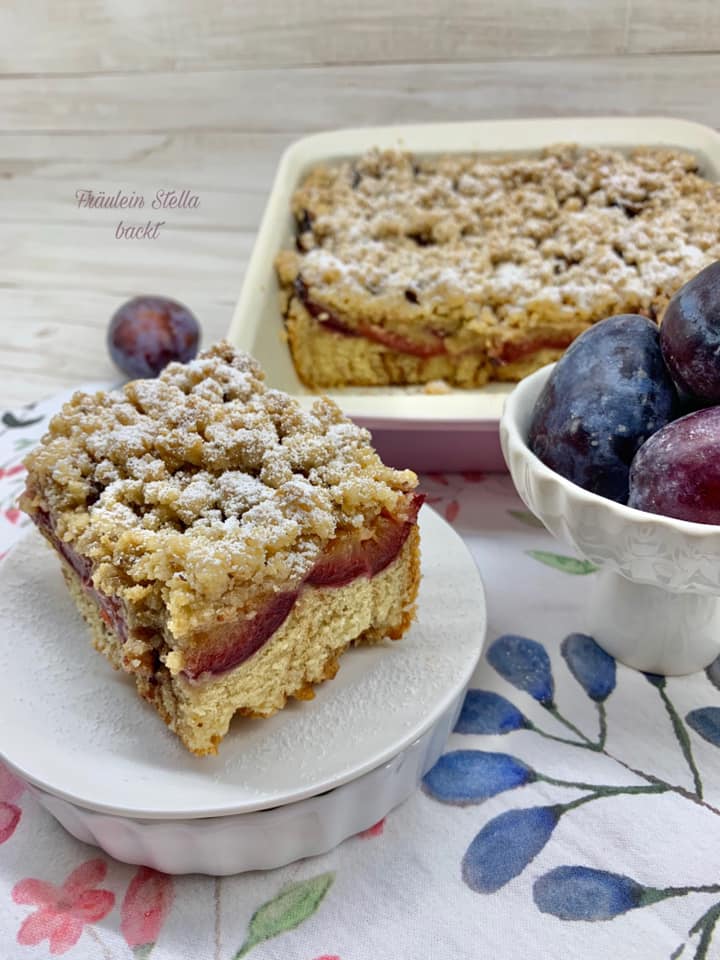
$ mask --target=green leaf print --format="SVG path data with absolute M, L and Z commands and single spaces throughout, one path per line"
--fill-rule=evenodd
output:
M 519 522 L 532 527 L 544 530 L 545 528 L 542 522 L 532 512 L 525 510 L 519 510 L 511 509 L 507 511 L 509 515 Z
M 529 550 L 525 552 L 534 559 L 542 563 L 568 574 L 579 575 L 587 575 L 595 572 L 600 568 L 588 561 L 544 551 Z
M 144 944 L 133 947 L 133 953 L 136 960 L 148 960 L 155 944 L 152 942 L 150 943 Z
M 253 947 L 264 941 L 295 928 L 313 914 L 317 909 L 334 880 L 334 873 L 329 872 L 307 880 L 294 883 L 283 890 L 274 898 L 261 906 L 253 915 L 250 922 L 247 938 L 233 958 L 237 960 L 247 955 Z

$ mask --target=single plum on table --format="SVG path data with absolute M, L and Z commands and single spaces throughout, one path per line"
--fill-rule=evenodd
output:
M 660 342 L 665 361 L 679 391 L 697 405 L 720 404 L 720 260 L 704 269 L 677 291 L 668 304 L 661 325 Z
M 638 509 L 679 519 L 708 524 L 720 524 L 720 407 L 710 407 L 687 415 L 667 425 L 648 439 L 638 451 L 631 466 L 628 505 Z
M 199 343 L 199 325 L 193 314 L 183 305 L 167 298 L 155 296 L 139 296 L 128 301 L 117 310 L 111 320 L 107 338 L 110 355 L 117 366 L 128 376 L 139 378 L 155 377 L 170 361 L 188 362 L 196 356 Z
M 640 315 L 619 315 L 600 322 L 583 333 L 570 347 L 556 365 L 536 402 L 529 431 L 528 443 L 533 452 L 549 467 L 585 489 L 619 502 L 627 502 L 630 463 L 636 452 L 646 439 L 675 417 L 678 411 L 678 397 L 662 357 L 657 326 Z

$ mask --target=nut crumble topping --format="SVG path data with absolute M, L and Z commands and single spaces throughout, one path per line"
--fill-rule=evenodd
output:
M 617 312 L 640 312 L 658 318 L 675 289 L 704 266 L 720 257 L 720 186 L 701 177 L 695 157 L 669 148 L 641 148 L 627 155 L 614 150 L 558 145 L 530 158 L 457 155 L 422 160 L 405 153 L 373 150 L 356 161 L 314 169 L 292 198 L 298 228 L 297 251 L 282 251 L 277 260 L 278 273 L 287 290 L 300 275 L 311 296 L 351 328 L 361 319 L 407 335 L 429 329 L 447 338 L 448 352 L 459 355 L 481 336 L 501 339 L 514 330 L 561 322 L 591 323 Z
M 170 364 L 156 380 L 136 380 L 119 391 L 89 395 L 78 392 L 52 421 L 41 443 L 26 460 L 31 482 L 22 504 L 30 512 L 42 509 L 51 515 L 57 536 L 93 562 L 93 582 L 99 590 L 144 603 L 149 611 L 167 609 L 169 632 L 180 638 L 211 620 L 222 620 L 227 600 L 235 617 L 259 599 L 298 585 L 331 539 L 344 530 L 369 528 L 382 511 L 402 516 L 417 479 L 411 471 L 400 471 L 384 466 L 371 446 L 369 432 L 351 423 L 329 399 L 319 398 L 308 413 L 286 395 L 265 386 L 261 369 L 253 359 L 222 342 L 186 365 Z

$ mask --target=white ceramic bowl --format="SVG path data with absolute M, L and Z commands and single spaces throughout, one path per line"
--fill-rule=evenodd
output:
M 667 675 L 686 674 L 705 668 L 720 652 L 720 527 L 678 520 L 633 509 L 584 490 L 544 465 L 527 447 L 527 436 L 534 405 L 552 370 L 552 364 L 521 381 L 506 402 L 499 429 L 503 452 L 518 493 L 530 510 L 538 516 L 551 533 L 573 546 L 582 555 L 600 568 L 587 614 L 587 630 L 610 655 L 639 670 Z
M 465 694 L 464 688 L 455 697 L 449 707 L 421 737 L 385 764 L 333 790 L 299 801 L 270 809 L 236 815 L 194 819 L 138 819 L 94 811 L 28 784 L 29 789 L 38 801 L 70 833 L 83 842 L 97 846 L 116 859 L 128 863 L 145 865 L 169 874 L 201 873 L 211 875 L 228 875 L 257 869 L 273 869 L 302 858 L 326 853 L 344 840 L 374 825 L 415 792 L 423 776 L 437 761 L 456 722 Z
M 280 161 L 227 336 L 230 341 L 254 355 L 264 367 L 270 384 L 295 396 L 306 407 L 316 398 L 299 380 L 282 337 L 283 326 L 274 261 L 279 250 L 293 245 L 295 224 L 291 212 L 291 196 L 312 165 L 336 163 L 360 155 L 372 147 L 408 150 L 425 157 L 440 153 L 533 154 L 553 143 L 566 142 L 625 150 L 638 146 L 672 146 L 689 150 L 700 159 L 705 177 L 720 180 L 720 132 L 682 119 L 658 117 L 557 117 L 553 118 L 402 125 L 328 131 L 299 139 L 286 150 Z M 376 448 L 386 462 L 421 470 L 503 470 L 498 441 L 498 422 L 510 385 L 494 383 L 480 389 L 456 390 L 441 395 L 425 393 L 422 387 L 379 387 L 326 390 L 348 415 L 372 431 Z

